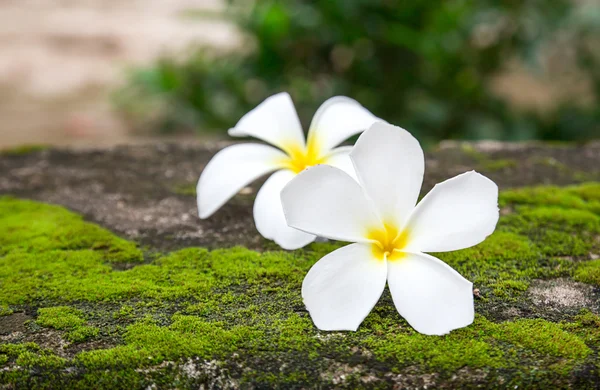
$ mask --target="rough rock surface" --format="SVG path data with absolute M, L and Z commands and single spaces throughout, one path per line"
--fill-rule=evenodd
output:
M 182 248 L 189 246 L 204 246 L 210 248 L 241 245 L 254 249 L 264 248 L 265 244 L 254 228 L 251 207 L 255 194 L 262 181 L 258 181 L 220 209 L 211 219 L 199 220 L 193 194 L 200 173 L 212 155 L 228 143 L 215 143 L 203 147 L 172 144 L 116 147 L 112 149 L 91 151 L 47 150 L 21 155 L 9 154 L 0 158 L 0 193 L 62 205 L 123 236 L 162 249 Z M 600 179 L 600 142 L 578 147 L 557 145 L 547 146 L 536 144 L 506 144 L 494 142 L 484 142 L 477 144 L 445 142 L 438 149 L 427 153 L 425 179 L 421 195 L 427 192 L 437 183 L 469 170 L 476 170 L 486 175 L 499 184 L 501 190 L 510 188 L 549 184 L 564 185 Z
M 341 244 L 316 242 L 304 250 L 283 253 L 256 233 L 252 219 L 252 202 L 260 181 L 247 188 L 208 220 L 197 219 L 194 190 L 198 176 L 212 155 L 225 144 L 198 146 L 171 144 L 120 147 L 104 150 L 14 150 L 0 154 L 0 388 L 337 388 L 369 388 L 572 387 L 597 388 L 600 384 L 598 349 L 600 341 L 600 184 L 600 143 L 567 145 L 446 142 L 427 154 L 423 195 L 436 183 L 473 168 L 495 180 L 501 189 L 501 218 L 496 233 L 478 247 L 438 256 L 474 282 L 477 316 L 474 325 L 439 338 L 418 335 L 396 314 L 387 291 L 358 332 L 317 332 L 301 302 L 300 287 L 304 274 L 318 258 Z

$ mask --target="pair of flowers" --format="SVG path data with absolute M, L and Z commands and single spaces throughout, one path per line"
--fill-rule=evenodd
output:
M 438 184 L 417 204 L 424 173 L 424 155 L 418 141 L 405 130 L 382 121 L 352 99 L 337 97 L 327 100 L 315 114 L 305 143 L 302 129 L 290 97 L 286 92 L 269 98 L 243 117 L 229 133 L 233 136 L 253 136 L 277 147 L 260 144 L 237 144 L 221 150 L 206 166 L 198 182 L 197 193 L 200 218 L 207 218 L 245 186 L 264 174 L 274 171 L 258 192 L 254 205 L 254 217 L 257 229 L 264 237 L 273 240 L 285 249 L 300 249 L 318 236 L 354 243 L 336 250 L 322 258 L 310 269 L 302 284 L 302 297 L 314 323 L 320 330 L 356 330 L 380 298 L 387 282 L 396 308 L 412 327 L 423 334 L 440 335 L 470 324 L 474 318 L 472 284 L 442 261 L 423 252 L 441 252 L 468 248 L 481 242 L 494 231 L 499 216 L 497 204 L 498 188 L 494 182 L 472 170 Z M 353 147 L 335 147 L 351 136 L 363 132 Z

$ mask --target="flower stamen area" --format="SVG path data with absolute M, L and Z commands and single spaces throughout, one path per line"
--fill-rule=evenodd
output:
M 326 163 L 327 158 L 320 155 L 318 145 L 314 138 L 309 137 L 306 148 L 301 145 L 291 144 L 284 149 L 288 157 L 284 159 L 281 163 L 283 167 L 291 170 L 295 173 L 300 173 L 305 169 L 312 166 Z
M 374 241 L 372 244 L 372 254 L 378 259 L 383 260 L 385 257 L 388 260 L 399 260 L 406 254 L 402 251 L 406 245 L 408 240 L 408 232 L 406 229 L 400 232 L 394 225 L 388 224 L 384 224 L 384 228 L 379 228 L 368 230 L 367 238 Z

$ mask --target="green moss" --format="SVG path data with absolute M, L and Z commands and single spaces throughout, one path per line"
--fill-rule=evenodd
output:
M 273 330 L 274 338 L 273 342 L 276 343 L 272 347 L 283 350 L 288 348 L 293 350 L 310 352 L 315 351 L 322 345 L 321 341 L 317 338 L 313 337 L 314 330 L 314 326 L 309 317 L 302 317 L 296 314 L 290 314 L 287 318 L 275 320 L 269 327 Z
M 371 337 L 366 340 L 367 344 L 373 351 L 378 358 L 385 361 L 393 359 L 402 366 L 407 366 L 413 364 L 425 365 L 428 369 L 453 370 L 466 366 L 476 368 L 481 367 L 498 368 L 504 366 L 503 351 L 481 338 L 475 338 L 474 329 L 470 329 L 460 330 L 443 337 L 432 337 L 423 335 L 410 331 L 386 335 L 382 337 Z M 480 319 L 476 325 L 481 325 L 485 320 Z
M 522 231 L 526 229 L 531 232 L 535 233 L 539 230 L 551 228 L 555 230 L 561 229 L 562 232 L 575 233 L 585 232 L 596 233 L 600 232 L 600 220 L 597 215 L 592 212 L 586 210 L 572 209 L 567 209 L 556 207 L 540 207 L 533 208 L 523 208 L 519 210 L 520 223 L 526 222 L 520 229 Z
M 40 348 L 36 343 L 23 343 L 21 344 L 8 344 L 0 345 L 0 361 L 4 361 L 3 365 L 12 360 L 19 366 L 34 368 L 56 369 L 65 365 L 66 360 L 45 349 Z
M 152 356 L 144 349 L 139 350 L 130 346 L 118 346 L 114 348 L 94 350 L 80 353 L 76 358 L 78 363 L 90 369 L 96 370 L 103 369 L 125 367 L 135 367 L 147 365 L 153 362 L 152 360 Z
M 182 357 L 193 356 L 204 358 L 221 357 L 251 343 L 259 334 L 256 330 L 241 326 L 225 329 L 221 323 L 210 323 L 193 316 L 175 315 L 171 326 L 165 327 L 146 321 L 136 323 L 128 327 L 125 336 L 126 345 L 109 349 L 80 353 L 76 360 L 86 367 L 96 369 L 127 366 L 134 367 L 159 363 L 165 360 L 175 360 Z
M 519 165 L 516 160 L 508 159 L 497 159 L 493 160 L 486 160 L 482 165 L 483 170 L 490 172 L 498 171 L 503 170 L 509 168 L 515 168 Z
M 35 144 L 30 144 L 28 145 L 24 145 L 8 149 L 4 149 L 0 150 L 0 155 L 11 156 L 27 155 L 28 154 L 48 149 L 49 146 L 45 145 Z
M 580 185 L 567 187 L 563 188 L 554 186 L 542 186 L 504 191 L 500 194 L 500 205 L 505 206 L 509 204 L 544 206 L 556 206 L 568 209 L 574 209 L 585 210 L 600 214 L 600 183 L 586 183 Z
M 582 263 L 581 262 L 575 271 L 574 275 L 574 279 L 578 281 L 595 285 L 600 287 L 600 259 L 591 261 Z
M 0 258 L 0 276 L 5 286 L 0 292 L 0 304 L 20 304 L 37 300 L 49 300 L 53 302 L 69 302 L 83 300 L 92 302 L 105 301 L 119 301 L 136 297 L 148 299 L 178 299 L 184 297 L 202 297 L 213 288 L 236 284 L 241 277 L 248 283 L 257 284 L 265 280 L 275 278 L 283 282 L 294 280 L 299 281 L 315 258 L 311 256 L 306 257 L 282 252 L 261 254 L 242 248 L 236 248 L 209 252 L 203 249 L 190 248 L 182 250 L 156 260 L 153 264 L 143 265 L 124 271 L 114 271 L 106 264 L 104 255 L 96 251 L 84 250 L 58 251 L 48 251 L 37 254 L 15 252 Z
M 81 311 L 67 306 L 62 306 L 58 307 L 44 308 L 38 310 L 38 318 L 36 321 L 40 326 L 49 327 L 59 330 L 67 330 L 65 337 L 68 341 L 75 342 L 81 342 L 98 335 L 99 331 L 97 328 L 90 326 L 85 326 L 86 322 Z
M 132 306 L 128 305 L 123 305 L 119 310 L 119 311 L 113 314 L 113 318 L 118 319 L 132 319 L 134 316 L 134 310 Z
M 425 336 L 409 330 L 387 334 L 383 337 L 368 337 L 367 343 L 381 360 L 393 359 L 402 365 L 421 364 L 432 370 L 455 370 L 464 366 L 475 368 L 507 368 L 527 361 L 527 356 L 546 359 L 558 362 L 557 358 L 569 359 L 571 365 L 585 358 L 592 352 L 582 339 L 566 331 L 558 324 L 539 319 L 499 323 L 494 323 L 478 316 L 472 326 L 463 328 L 441 337 Z
M 93 224 L 87 223 L 82 220 L 81 216 L 67 211 L 63 208 L 30 201 L 19 200 L 8 197 L 0 197 L 0 256 L 10 253 L 38 253 L 56 250 L 67 250 L 90 249 L 102 254 L 104 260 L 114 262 L 138 262 L 144 260 L 141 251 L 137 249 L 135 244 L 119 238 L 107 231 Z
M 471 144 L 469 143 L 461 143 L 460 148 L 463 154 L 469 157 L 476 162 L 483 162 L 488 160 L 489 158 L 486 154 L 479 151 Z
M 530 279 L 562 275 L 561 266 L 565 266 L 566 260 L 544 258 L 538 246 L 531 240 L 525 236 L 511 232 L 499 227 L 496 232 L 479 245 L 464 250 L 433 254 L 449 264 L 477 286 L 489 289 L 497 296 L 505 297 L 524 291 L 527 287 Z
M 492 158 L 488 155 L 479 151 L 469 144 L 464 144 L 460 146 L 463 154 L 470 158 L 481 170 L 491 172 L 503 170 L 509 168 L 513 168 L 517 167 L 518 163 L 515 159 L 496 159 Z
M 0 305 L 0 317 L 5 316 L 7 316 L 13 313 L 13 310 L 11 309 L 6 305 Z
M 16 364 L 20 366 L 27 367 L 32 367 L 50 369 L 54 369 L 63 367 L 67 361 L 65 359 L 48 352 L 40 353 L 42 354 L 27 351 L 20 354 L 16 360 Z
M 600 335 L 597 316 L 585 312 L 574 318 L 558 313 L 570 321 L 556 323 L 541 319 L 494 322 L 495 316 L 508 302 L 531 305 L 522 295 L 532 279 L 572 276 L 587 283 L 597 283 L 597 261 L 588 261 L 600 230 L 596 188 L 594 183 L 562 189 L 553 187 L 511 191 L 501 194 L 504 211 L 495 233 L 481 244 L 461 251 L 435 254 L 472 281 L 483 297 L 475 303 L 478 314 L 473 325 L 439 338 L 415 333 L 398 314 L 387 291 L 357 332 L 319 332 L 304 309 L 300 290 L 306 272 L 320 257 L 344 244 L 334 242 L 313 244 L 303 250 L 285 252 L 273 249 L 260 253 L 243 248 L 214 250 L 191 248 L 153 257 L 132 267 L 112 267 L 111 263 L 141 261 L 140 249 L 62 208 L 0 197 L 0 307 L 38 310 L 37 325 L 59 329 L 65 339 L 76 343 L 94 338 L 94 343 L 81 344 L 75 348 L 89 348 L 66 360 L 33 344 L 0 344 L 0 362 L 34 368 L 45 378 L 61 379 L 42 383 L 41 387 L 59 383 L 56 387 L 72 388 L 86 384 L 109 388 L 125 384 L 136 389 L 164 382 L 164 387 L 200 387 L 202 378 L 182 382 L 179 366 L 191 358 L 225 361 L 233 374 L 257 387 L 273 387 L 277 384 L 311 387 L 324 381 L 319 373 L 327 371 L 331 361 L 353 366 L 358 360 L 362 364 L 400 373 L 407 369 L 435 373 L 450 378 L 459 368 L 478 369 L 508 379 L 507 383 L 524 386 L 526 377 L 559 385 L 567 382 L 578 366 L 592 362 Z M 29 369 L 0 374 L 0 381 L 26 386 L 30 377 Z M 29 325 L 28 332 L 40 331 Z
M 592 352 L 580 338 L 563 330 L 559 324 L 540 319 L 525 319 L 512 322 L 507 322 L 499 324 L 494 324 L 490 327 L 494 330 L 494 337 L 500 340 L 508 342 L 518 346 L 551 356 L 577 360 L 583 359 Z
M 574 321 L 561 324 L 564 329 L 571 333 L 576 334 L 584 341 L 591 346 L 597 346 L 600 341 L 600 317 L 587 309 L 583 309 L 574 319 Z
M 567 190 L 569 193 L 574 194 L 580 197 L 584 200 L 588 202 L 600 202 L 600 183 L 589 182 L 591 183 L 584 183 L 576 186 L 568 187 Z
M 503 219 L 502 224 L 513 231 L 526 236 L 536 243 L 543 256 L 588 256 L 589 252 L 597 245 L 593 237 L 600 232 L 600 218 L 595 214 L 587 210 L 569 209 L 558 207 L 542 207 L 520 206 L 517 214 L 510 215 Z
M 18 357 L 20 354 L 33 351 L 36 352 L 41 350 L 37 344 L 29 342 L 31 343 L 11 344 L 0 344 L 0 353 L 9 357 Z
M 38 318 L 36 321 L 40 326 L 51 327 L 60 330 L 71 330 L 85 324 L 85 319 L 82 318 L 82 312 L 73 308 L 65 306 L 58 306 L 60 307 L 43 308 L 38 310 Z
M 0 355 L 0 366 L 5 365 L 8 361 L 9 360 L 7 355 Z
M 172 192 L 176 194 L 187 196 L 196 196 L 196 184 L 184 184 L 180 185 L 177 185 L 172 188 Z
M 65 337 L 68 341 L 75 342 L 75 343 L 82 342 L 95 337 L 99 334 L 99 329 L 95 327 L 91 326 L 80 326 L 67 333 Z

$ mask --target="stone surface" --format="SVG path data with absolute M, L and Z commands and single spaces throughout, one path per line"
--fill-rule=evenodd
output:
M 162 249 L 172 249 L 193 246 L 217 247 L 243 245 L 253 249 L 263 249 L 265 244 L 254 228 L 251 206 L 254 196 L 262 181 L 258 181 L 229 202 L 210 219 L 199 220 L 193 192 L 200 173 L 213 154 L 229 143 L 223 142 L 203 145 L 161 144 L 117 147 L 109 149 L 74 151 L 66 149 L 51 149 L 24 155 L 5 155 L 0 158 L 0 192 L 65 206 L 125 237 Z M 600 180 L 600 142 L 580 146 L 528 144 L 508 144 L 488 141 L 476 144 L 445 142 L 438 149 L 428 152 L 422 196 L 437 183 L 469 170 L 476 170 L 488 176 L 498 184 L 501 190 L 519 187 L 550 184 L 563 185 Z

